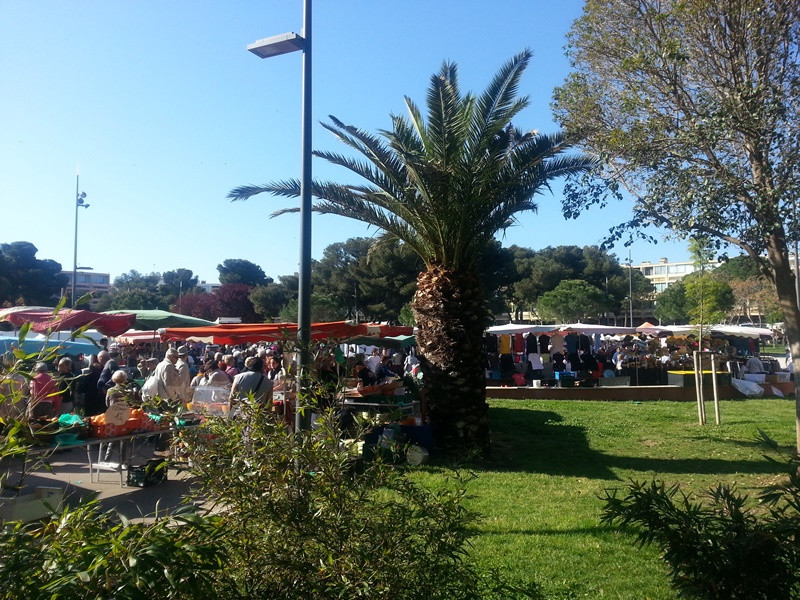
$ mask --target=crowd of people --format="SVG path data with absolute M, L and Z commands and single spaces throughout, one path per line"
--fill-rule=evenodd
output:
M 356 380 L 357 387 L 367 387 L 407 375 L 417 379 L 420 373 L 419 361 L 414 353 L 376 347 L 366 356 L 362 353 L 353 353 L 354 363 L 351 376 Z
M 693 370 L 692 352 L 700 347 L 694 337 L 651 336 L 644 334 L 617 336 L 595 334 L 591 336 L 585 333 L 571 331 L 554 334 L 486 335 L 486 379 L 504 379 L 519 374 L 524 375 L 528 381 L 538 379 L 553 379 L 556 372 L 571 372 L 589 385 L 604 377 L 613 377 L 628 374 L 632 370 L 665 374 L 667 370 Z M 717 353 L 718 370 L 727 371 L 729 362 L 741 362 L 744 372 L 765 372 L 766 368 L 758 362 L 759 340 L 752 338 L 731 339 L 713 338 L 704 342 L 704 349 L 709 349 Z M 666 383 L 665 377 L 641 377 L 641 381 L 650 384 Z M 756 357 L 754 361 L 745 362 L 748 357 Z
M 222 346 L 193 342 L 167 348 L 159 358 L 151 355 L 159 351 L 152 347 L 121 345 L 102 340 L 102 351 L 86 357 L 62 355 L 49 362 L 41 361 L 31 365 L 16 361 L 12 352 L 5 356 L 3 373 L 0 377 L 0 393 L 8 399 L 15 398 L 16 402 L 2 402 L 2 412 L 32 419 L 52 419 L 72 412 L 88 417 L 103 413 L 116 402 L 133 400 L 136 404 L 157 398 L 174 406 L 190 406 L 196 389 L 205 386 L 227 389 L 232 404 L 251 395 L 260 403 L 271 405 L 274 391 L 283 390 L 294 365 L 291 359 L 287 365 L 280 344 L 269 343 Z M 314 363 L 314 377 L 334 389 L 351 376 L 362 388 L 406 375 L 419 376 L 419 362 L 413 352 L 375 348 L 366 353 L 354 347 L 342 346 L 322 353 Z M 333 392 L 321 396 L 335 397 Z
M 168 348 L 162 358 L 139 356 L 134 348 L 121 349 L 117 346 L 104 344 L 104 349 L 89 357 L 61 355 L 49 361 L 38 361 L 31 365 L 16 359 L 12 352 L 5 353 L 0 380 L 0 415 L 38 419 L 50 419 L 75 412 L 88 417 L 103 413 L 116 402 L 123 400 L 147 401 L 156 397 L 175 405 L 191 403 L 194 388 L 201 386 L 229 387 L 232 396 L 241 397 L 252 391 L 260 402 L 269 402 L 274 386 L 281 386 L 286 374 L 279 346 L 254 346 L 226 354 L 215 347 L 202 344 L 183 345 L 176 348 Z

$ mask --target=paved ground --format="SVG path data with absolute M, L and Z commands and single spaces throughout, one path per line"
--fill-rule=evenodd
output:
M 59 487 L 64 489 L 65 502 L 73 506 L 96 494 L 102 506 L 107 509 L 115 509 L 130 519 L 146 518 L 180 506 L 190 490 L 191 481 L 186 473 L 175 470 L 170 470 L 166 481 L 146 488 L 120 486 L 120 473 L 103 470 L 93 483 L 89 472 L 86 450 L 81 446 L 53 454 L 50 459 L 51 471 L 41 468 L 27 474 L 24 479 L 22 494 L 32 493 L 37 486 Z M 139 444 L 133 452 L 133 464 L 140 464 L 153 457 L 154 446 L 148 444 Z M 14 471 L 18 477 L 19 469 L 15 466 Z M 14 475 L 9 479 L 14 482 Z

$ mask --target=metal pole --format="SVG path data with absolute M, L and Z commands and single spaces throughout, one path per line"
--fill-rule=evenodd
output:
M 310 314 L 311 286 L 311 194 L 312 175 L 311 170 L 312 149 L 311 122 L 312 92 L 312 39 L 311 0 L 304 0 L 302 36 L 304 40 L 302 60 L 302 171 L 300 192 L 301 198 L 300 216 L 301 220 L 300 261 L 298 300 L 298 342 L 300 347 L 295 420 L 295 431 L 299 430 L 310 417 L 303 418 L 299 409 L 310 372 L 310 335 L 311 321 Z
M 628 263 L 629 269 L 629 301 L 630 323 L 630 327 L 633 327 L 633 308 L 632 285 L 632 263 L 631 252 L 629 249 L 629 259 Z
M 798 308 L 800 308 L 800 271 L 798 268 L 798 214 L 797 200 L 793 204 L 793 217 L 794 257 L 794 265 L 795 289 Z
M 76 173 L 76 189 L 74 202 L 75 204 L 75 220 L 74 243 L 74 256 L 72 276 L 71 295 L 71 305 L 74 309 L 76 300 L 76 285 L 77 263 L 78 226 L 79 190 L 79 174 Z
M 702 362 L 698 351 L 694 351 L 693 356 L 693 363 L 695 375 L 696 393 L 698 413 L 698 420 L 700 425 L 704 425 L 706 421 L 703 394 L 702 367 Z
M 715 414 L 715 423 L 720 426 L 721 422 L 721 415 L 718 389 L 716 364 L 714 354 L 713 352 L 708 354 L 711 361 L 712 381 L 714 402 Z

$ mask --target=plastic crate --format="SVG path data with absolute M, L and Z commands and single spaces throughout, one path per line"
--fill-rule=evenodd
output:
M 127 485 L 134 487 L 148 487 L 162 482 L 167 479 L 167 467 L 165 459 L 151 459 L 142 465 L 136 466 L 129 466 L 127 474 Z

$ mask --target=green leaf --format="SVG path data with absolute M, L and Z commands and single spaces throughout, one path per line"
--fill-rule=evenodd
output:
M 18 341 L 21 346 L 31 328 L 32 324 L 29 322 L 25 322 L 20 328 L 18 336 Z

